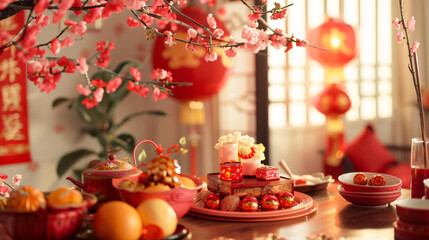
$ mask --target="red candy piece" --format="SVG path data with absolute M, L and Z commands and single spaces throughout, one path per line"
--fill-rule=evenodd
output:
M 284 192 L 277 194 L 277 198 L 278 198 L 280 203 L 280 207 L 283 208 L 283 209 L 292 207 L 292 206 L 294 202 L 294 195 L 292 193 L 288 192 Z
M 360 185 L 366 185 L 367 183 L 367 178 L 365 174 L 361 173 L 357 173 L 353 178 L 353 183 Z
M 386 185 L 386 180 L 383 176 L 379 175 L 376 175 L 372 176 L 369 180 L 369 182 L 368 182 L 370 186 L 382 186 Z
M 270 211 L 272 210 L 276 210 L 279 208 L 280 204 L 280 203 L 277 197 L 273 195 L 265 195 L 261 200 L 261 206 L 262 210 Z
M 209 209 L 213 209 L 216 210 L 220 208 L 220 197 L 218 195 L 214 194 L 209 194 L 204 200 L 204 206 Z
M 242 211 L 249 212 L 253 212 L 258 211 L 259 205 L 259 203 L 256 197 L 250 196 L 245 196 L 240 202 L 240 208 Z

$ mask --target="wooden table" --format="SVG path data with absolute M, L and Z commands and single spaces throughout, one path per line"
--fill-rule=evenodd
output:
M 390 204 L 383 207 L 360 207 L 353 205 L 346 201 L 338 194 L 337 187 L 338 183 L 331 183 L 326 190 L 312 193 L 307 193 L 319 204 L 318 211 L 307 216 L 288 220 L 265 222 L 225 222 L 194 217 L 186 215 L 178 222 L 190 230 L 191 233 L 188 239 L 204 240 L 217 239 L 221 237 L 237 239 L 250 239 L 260 236 L 265 236 L 271 233 L 276 234 L 289 240 L 305 240 L 306 236 L 324 233 L 337 238 L 343 237 L 353 239 L 371 240 L 394 239 L 394 231 L 393 224 L 397 217 L 394 204 Z M 407 198 L 411 195 L 409 190 L 403 189 L 401 198 Z

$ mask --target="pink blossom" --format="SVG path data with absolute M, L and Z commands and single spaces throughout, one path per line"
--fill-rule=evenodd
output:
M 74 0 L 73 4 L 72 5 L 73 8 L 81 8 L 83 4 L 81 1 L 82 0 Z M 74 12 L 76 16 L 78 16 L 84 11 L 82 10 L 76 10 L 72 11 Z
M 107 83 L 104 81 L 100 79 L 94 79 L 92 80 L 91 81 L 91 85 L 95 86 L 99 88 L 103 88 L 103 87 L 107 86 Z
M 86 62 L 86 58 L 82 57 L 79 57 L 78 59 L 78 63 L 79 63 L 76 69 L 79 72 L 83 74 L 87 72 L 88 70 L 88 66 Z
M 43 92 L 49 93 L 51 91 L 56 89 L 56 85 L 61 78 L 61 75 L 59 70 L 53 70 L 52 73 L 48 72 L 44 72 L 45 75 L 43 79 L 42 77 L 42 81 L 38 82 L 37 87 Z
M 273 20 L 282 19 L 286 17 L 287 13 L 287 10 L 289 9 L 283 9 L 282 11 L 276 12 L 273 13 L 270 18 L 272 19 L 270 20 Z
M 65 37 L 61 43 L 61 48 L 68 47 L 72 45 L 73 45 L 74 41 L 74 39 L 69 36 Z
M 106 41 L 102 40 L 104 41 L 99 41 L 96 45 L 96 51 L 101 52 L 105 50 L 106 46 Z
M 36 38 L 37 34 L 39 34 L 41 27 L 38 25 L 32 25 L 28 27 L 27 28 L 24 37 L 21 42 L 21 46 L 25 49 L 27 49 L 35 45 L 37 41 Z
M 244 48 L 248 49 L 254 52 L 255 53 L 260 52 L 258 51 L 263 50 L 267 47 L 269 40 L 268 42 L 268 37 L 265 32 L 261 29 L 257 29 L 248 27 L 249 26 L 244 26 L 242 29 L 241 36 L 246 42 L 244 46 Z
M 86 23 L 87 24 L 85 21 L 81 21 L 80 23 L 71 27 L 70 30 L 72 34 L 77 34 L 81 36 L 82 36 L 86 33 L 87 29 Z
M 285 51 L 285 53 L 289 52 L 293 47 L 293 42 L 288 40 L 287 45 Z
M 396 18 L 392 20 L 392 23 L 397 30 L 400 30 L 400 22 L 398 18 L 396 16 Z
M 35 23 L 41 26 L 42 28 L 47 26 L 48 25 L 50 20 L 50 16 L 45 15 L 43 14 L 39 14 L 36 18 L 36 19 Z
M 64 20 L 64 25 L 69 26 L 75 26 L 77 23 L 74 21 L 70 20 L 66 20 L 65 22 Z
M 37 1 L 37 2 L 34 8 L 34 10 L 35 14 L 37 15 L 41 13 L 50 6 L 50 2 L 47 0 L 41 0 Z
M 155 102 L 159 99 L 166 99 L 168 95 L 167 93 L 162 93 L 158 87 L 155 87 L 153 90 L 153 98 Z
M 131 18 L 133 17 L 128 17 L 126 21 L 128 26 L 131 28 L 134 28 L 139 27 L 140 24 L 138 20 Z
M 74 73 L 74 72 L 76 68 L 76 64 L 72 61 L 68 60 L 67 57 L 64 56 L 56 62 L 60 66 L 66 68 L 63 70 L 67 73 Z
M 122 82 L 122 78 L 118 77 L 117 77 L 113 79 L 108 82 L 106 88 L 106 93 L 114 92 L 121 86 Z
M 100 88 L 97 88 L 93 94 L 94 98 L 97 102 L 101 102 L 103 98 L 104 93 L 104 89 L 102 87 L 98 87 Z
M 408 30 L 410 30 L 412 33 L 415 29 L 415 27 L 416 21 L 414 17 L 414 16 L 410 18 L 407 22 L 407 26 Z
M 102 18 L 104 19 L 109 18 L 112 12 L 119 13 L 123 11 L 124 9 L 124 4 L 121 2 L 123 1 L 110 1 L 106 3 L 106 5 L 102 10 Z
M 54 38 L 53 40 L 52 38 L 51 45 L 51 52 L 55 55 L 60 52 L 61 45 L 60 41 L 56 38 Z
M 211 13 L 209 13 L 207 17 L 207 22 L 210 27 L 214 29 L 218 28 L 217 27 L 217 24 L 215 19 Z
M 190 43 L 186 43 L 185 48 L 187 51 L 190 50 L 195 53 L 197 53 L 197 51 L 194 45 Z
M 8 177 L 8 175 L 1 173 L 0 174 L 0 179 L 3 180 L 7 179 Z
M 219 29 L 215 29 L 213 33 L 215 34 L 217 38 L 221 38 L 223 36 L 224 32 L 223 30 L 218 28 Z
M 74 3 L 74 1 L 61 1 L 58 6 L 58 9 L 56 13 L 54 13 L 53 18 L 53 22 L 54 24 L 59 22 L 65 15 L 70 8 L 71 8 Z
M 81 84 L 78 84 L 76 89 L 78 93 L 85 96 L 89 96 L 91 94 L 91 90 L 87 88 Z
M 22 175 L 20 174 L 16 174 L 13 178 L 14 187 L 16 187 L 20 185 L 20 181 L 22 180 Z
M 129 81 L 129 83 L 127 87 L 127 90 L 135 93 L 143 97 L 145 97 L 147 96 L 149 92 L 149 88 L 142 86 L 138 85 L 131 81 Z
M 253 28 L 258 28 L 259 25 L 257 21 L 251 21 L 248 23 L 248 27 Z
M 217 59 L 217 54 L 213 51 L 208 51 L 205 56 L 206 63 L 207 62 L 212 61 L 216 61 Z
M 95 98 L 95 97 L 89 97 L 85 98 L 81 103 L 88 109 L 91 109 L 98 105 L 99 103 Z
M 139 0 L 121 0 L 123 4 L 126 8 L 128 8 L 132 10 L 138 10 L 142 8 L 142 2 Z
M 159 79 L 163 79 L 167 78 L 168 74 L 168 72 L 166 70 L 158 68 L 154 69 L 153 70 L 153 71 L 150 76 L 150 78 L 154 80 Z
M 8 187 L 7 187 L 0 185 L 0 195 L 5 197 L 9 197 L 9 191 Z M 0 181 L 1 183 L 1 179 Z
M 261 11 L 259 8 L 255 8 L 253 12 L 252 13 L 248 15 L 248 19 L 251 21 L 256 21 L 262 16 Z
M 420 42 L 419 41 L 415 41 L 413 45 L 412 44 L 411 52 L 414 52 L 412 53 L 417 52 L 418 46 L 419 48 Z
M 14 1 L 15 0 L 4 0 L 0 1 L 0 11 L 4 10 L 8 5 L 10 3 Z
M 404 38 L 404 36 L 402 32 L 400 31 L 398 31 L 396 35 L 396 41 L 397 39 L 398 43 L 401 43 Z
M 195 38 L 197 35 L 197 31 L 195 29 L 191 28 L 190 27 L 187 31 L 188 36 L 191 38 Z
M 152 17 L 148 15 L 143 13 L 143 14 L 140 15 L 140 19 L 145 23 L 148 25 L 151 25 L 153 22 L 153 17 Z
M 102 8 L 93 8 L 91 9 L 90 9 L 88 14 L 87 14 L 83 17 L 83 21 L 87 22 L 88 23 L 93 23 L 102 16 L 101 15 Z M 88 6 L 93 6 L 98 4 L 98 3 L 94 1 L 94 2 L 89 3 Z
M 236 51 L 231 48 L 232 49 L 226 49 L 225 52 L 226 56 L 230 58 L 233 58 L 237 56 L 238 54 Z
M 227 13 L 227 11 L 225 7 L 222 7 L 218 8 L 217 12 L 218 16 L 225 16 Z
M 169 45 L 170 46 L 171 46 L 176 43 L 173 41 L 175 40 L 174 36 L 173 36 L 171 31 L 164 31 L 165 36 L 166 34 L 166 39 L 165 43 Z
M 296 39 L 296 46 L 301 47 L 306 47 L 308 45 L 308 41 L 299 39 Z
M 131 67 L 130 70 L 131 74 L 135 80 L 136 81 L 140 81 L 141 79 L 141 74 L 137 68 L 133 67 Z

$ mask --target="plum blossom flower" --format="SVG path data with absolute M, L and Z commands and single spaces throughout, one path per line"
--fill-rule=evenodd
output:
M 410 30 L 412 33 L 415 29 L 415 27 L 416 21 L 414 17 L 414 16 L 410 18 L 407 22 L 407 26 L 408 30 Z
M 61 49 L 65 47 L 69 47 L 69 46 L 73 45 L 74 41 L 74 39 L 69 36 L 68 36 L 64 38 L 62 42 L 61 40 Z
M 61 44 L 61 43 L 57 38 L 53 38 L 55 39 L 52 39 L 51 44 L 51 52 L 55 55 L 60 52 Z
M 89 96 L 91 94 L 91 90 L 81 84 L 78 84 L 76 88 L 77 92 L 82 95 L 87 96 Z
M 251 21 L 256 21 L 262 16 L 261 11 L 260 9 L 256 7 L 252 13 L 248 15 L 248 19 Z
M 167 78 L 168 74 L 168 72 L 166 70 L 158 68 L 154 69 L 150 76 L 150 78 L 155 80 L 158 79 L 163 79 Z
M 166 39 L 165 43 L 169 45 L 169 46 L 173 46 L 171 45 L 175 44 L 175 40 L 174 42 L 175 39 L 171 31 L 164 31 L 165 36 L 166 34 Z
M 79 36 L 83 36 L 86 33 L 87 29 L 86 23 L 87 24 L 85 21 L 81 21 L 79 24 L 73 25 L 70 29 L 71 33 L 81 35 Z
M 71 61 L 64 56 L 62 58 L 57 61 L 57 65 L 66 68 L 63 70 L 67 73 L 74 73 L 74 72 L 76 68 L 76 64 L 72 61 Z
M 217 38 L 221 38 L 223 36 L 224 32 L 223 30 L 218 28 L 219 29 L 215 29 L 213 33 L 214 33 Z
M 191 28 L 190 27 L 187 31 L 188 36 L 191 38 L 195 38 L 197 35 L 197 31 L 195 29 Z
M 38 0 L 34 8 L 35 14 L 38 15 L 41 13 L 50 6 L 51 3 L 47 0 Z M 10 0 L 6 0 L 8 1 Z
M 397 30 L 400 30 L 400 22 L 398 18 L 396 16 L 396 18 L 392 20 L 392 23 Z
M 208 51 L 205 56 L 206 63 L 207 62 L 212 61 L 216 61 L 217 59 L 217 54 L 213 51 Z
M 131 18 L 133 17 L 128 17 L 126 21 L 128 26 L 131 28 L 135 28 L 139 26 L 140 24 L 138 20 Z
M 218 28 L 217 27 L 217 24 L 215 19 L 211 13 L 209 13 L 207 17 L 207 22 L 210 27 L 214 29 Z
M 398 31 L 396 35 L 396 40 L 399 42 L 397 43 L 401 43 L 404 38 L 404 34 L 400 31 Z
M 13 178 L 14 187 L 18 187 L 20 184 L 21 179 L 22 181 L 22 175 L 20 174 L 16 174 Z
M 157 87 L 156 86 L 153 90 L 153 98 L 155 102 L 159 99 L 166 99 L 168 95 L 169 94 L 161 92 L 159 88 Z
M 118 77 L 117 77 L 113 79 L 108 82 L 106 88 L 106 93 L 115 92 L 116 92 L 117 89 L 121 86 L 122 82 L 122 78 Z
M 122 1 L 110 1 L 108 2 L 107 2 L 105 7 L 102 10 L 102 18 L 105 19 L 110 17 L 112 12 L 119 13 L 123 11 L 124 9 L 124 5 Z
M 141 9 L 142 5 L 143 2 L 139 1 L 141 0 L 121 0 L 124 6 L 129 9 L 133 10 L 137 10 Z
M 94 79 L 91 81 L 91 85 L 95 86 L 99 88 L 103 88 L 103 87 L 107 86 L 107 83 L 104 81 L 100 79 Z
M 76 68 L 77 71 L 83 74 L 87 72 L 88 70 L 88 66 L 86 62 L 86 58 L 82 57 L 79 57 L 78 60 L 78 66 Z
M 129 83 L 127 87 L 127 90 L 135 93 L 143 97 L 145 97 L 147 96 L 149 92 L 149 88 L 142 86 L 138 85 L 131 81 L 129 81 Z
M 281 11 L 275 12 L 271 15 L 270 19 L 271 17 L 271 21 L 272 20 L 282 19 L 286 17 L 287 13 L 287 10 L 289 9 L 284 9 Z
M 225 52 L 226 56 L 230 58 L 233 58 L 237 56 L 238 54 L 236 51 L 231 48 L 230 49 L 226 49 Z
M 92 97 L 88 97 L 86 98 L 81 102 L 87 109 L 91 109 L 98 105 L 99 103 L 94 97 L 90 98 Z
M 141 80 L 141 74 L 137 68 L 133 67 L 131 67 L 130 70 L 131 74 L 135 80 L 136 82 L 137 80 L 137 82 Z
M 95 99 L 97 102 L 101 102 L 104 94 L 104 89 L 102 87 L 98 87 L 100 88 L 97 88 L 93 94 Z
M 268 44 L 268 37 L 264 30 L 261 29 L 251 28 L 245 25 L 242 29 L 241 36 L 246 42 L 244 46 L 245 48 L 250 50 L 256 53 L 266 48 Z
M 411 52 L 413 53 L 417 52 L 418 46 L 419 48 L 420 42 L 419 41 L 415 41 L 413 45 L 412 44 Z
M 35 23 L 41 26 L 42 28 L 47 26 L 48 25 L 50 20 L 50 16 L 42 14 L 39 14 L 36 18 L 36 19 Z
M 102 8 L 93 8 L 89 10 L 89 14 L 88 12 L 83 18 L 83 22 L 84 21 L 88 23 L 93 23 L 98 19 L 101 17 L 102 13 Z M 99 4 L 95 1 L 90 3 L 86 6 L 93 6 Z
M 148 15 L 143 13 L 143 14 L 140 15 L 140 18 L 145 24 L 150 25 L 152 24 L 154 20 L 152 19 L 154 18 Z

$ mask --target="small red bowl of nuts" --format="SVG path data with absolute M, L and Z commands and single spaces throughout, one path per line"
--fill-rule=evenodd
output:
M 402 182 L 400 178 L 388 174 L 369 172 L 349 172 L 351 173 L 346 173 L 339 176 L 338 180 L 345 191 L 358 192 L 387 192 L 396 191 L 401 188 Z

